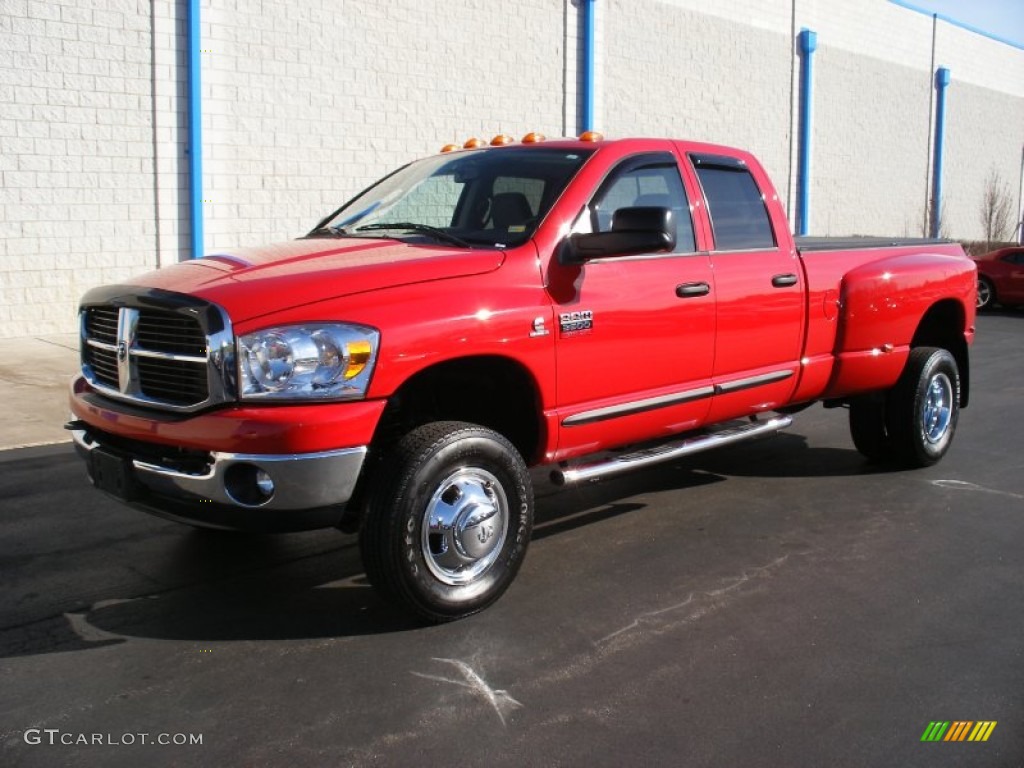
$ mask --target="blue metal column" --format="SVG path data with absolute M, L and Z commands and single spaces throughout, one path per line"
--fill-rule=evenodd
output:
M 811 145 L 811 133 L 813 94 L 813 54 L 817 47 L 817 36 L 815 32 L 805 28 L 799 34 L 799 48 L 801 55 L 800 102 L 797 185 L 797 221 L 796 232 L 799 236 L 808 234 L 809 224 L 809 200 Z
M 188 10 L 187 59 L 188 87 L 188 139 L 187 152 L 189 159 L 189 190 L 191 233 L 191 258 L 201 258 L 204 253 L 204 230 L 202 191 L 202 134 L 201 113 L 200 0 L 189 0 Z
M 944 152 L 946 90 L 950 82 L 950 69 L 941 67 L 936 70 L 935 85 L 937 91 L 936 106 L 936 117 L 933 162 L 933 180 L 930 237 L 938 238 L 941 229 L 942 201 L 942 175 Z
M 596 30 L 594 5 L 597 0 L 581 0 L 583 16 L 583 52 L 581 133 L 590 130 L 594 130 L 595 73 Z

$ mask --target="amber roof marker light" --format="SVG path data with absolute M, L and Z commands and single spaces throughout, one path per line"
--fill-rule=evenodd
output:
M 491 139 L 490 146 L 504 146 L 509 144 L 514 143 L 514 138 L 506 134 L 498 134 Z
M 595 142 L 603 140 L 604 138 L 603 134 L 596 131 L 589 130 L 582 133 L 578 138 L 580 141 L 589 142 Z
M 521 143 L 526 144 L 539 143 L 545 141 L 547 137 L 543 134 L 538 132 L 529 132 L 521 139 Z
M 485 142 L 481 139 L 474 137 L 467 140 L 463 145 L 463 149 L 472 149 L 479 148 L 485 146 Z

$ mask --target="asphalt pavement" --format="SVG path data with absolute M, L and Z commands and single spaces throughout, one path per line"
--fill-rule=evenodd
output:
M 0 764 L 7 766 L 786 766 L 1024 766 L 1024 478 L 1020 458 L 1024 312 L 983 315 L 973 355 L 973 395 L 949 455 L 935 468 L 887 472 L 865 462 L 851 447 L 844 411 L 810 408 L 783 434 L 577 489 L 554 489 L 538 470 L 538 523 L 524 567 L 508 594 L 483 614 L 442 627 L 420 627 L 378 600 L 363 578 L 355 537 L 329 531 L 271 537 L 198 532 L 124 508 L 87 487 L 82 467 L 67 444 L 0 451 Z M 921 741 L 932 722 L 995 722 L 987 742 Z

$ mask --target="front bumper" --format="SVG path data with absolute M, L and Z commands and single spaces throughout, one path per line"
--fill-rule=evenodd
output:
M 160 516 L 199 526 L 254 531 L 295 531 L 338 526 L 357 483 L 367 451 L 387 401 L 381 400 L 263 406 L 241 405 L 191 414 L 160 413 L 110 401 L 97 393 L 79 376 L 72 381 L 69 403 L 74 421 L 69 425 L 77 451 L 85 459 L 93 484 L 132 506 Z
M 152 456 L 139 456 L 118 441 L 77 422 L 71 430 L 76 451 L 85 460 L 94 485 L 126 503 L 159 516 L 204 527 L 257 531 L 295 531 L 338 525 L 346 502 L 352 497 L 368 449 L 364 447 L 288 455 L 210 452 L 201 459 L 178 461 Z

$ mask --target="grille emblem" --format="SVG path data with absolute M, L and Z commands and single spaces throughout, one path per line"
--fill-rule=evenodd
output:
M 133 394 L 136 388 L 131 352 L 134 345 L 139 318 L 139 309 L 121 307 L 118 314 L 117 347 L 118 373 L 118 383 L 120 392 L 124 394 Z

